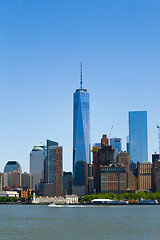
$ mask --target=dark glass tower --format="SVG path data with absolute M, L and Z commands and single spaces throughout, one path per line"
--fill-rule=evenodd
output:
M 86 176 L 86 164 L 90 163 L 90 133 L 89 112 L 89 94 L 86 89 L 82 89 L 82 64 L 81 67 L 81 76 L 80 89 L 77 89 L 75 93 L 74 92 L 73 113 L 73 185 L 76 186 L 85 186 Z
M 58 143 L 50 140 L 47 140 L 47 157 L 44 164 L 45 173 L 44 176 L 46 185 L 46 187 L 48 183 L 48 186 L 52 184 L 53 189 L 52 190 L 51 195 L 58 196 L 62 196 L 62 147 L 57 145 L 59 144 Z

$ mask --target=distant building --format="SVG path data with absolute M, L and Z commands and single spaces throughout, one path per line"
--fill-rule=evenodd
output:
M 127 136 L 126 141 L 126 147 L 128 155 L 129 155 L 129 136 Z
M 95 183 L 96 193 L 101 192 L 101 166 L 108 166 L 113 163 L 115 163 L 114 158 L 114 149 L 113 151 L 112 146 L 108 146 L 108 140 L 106 136 L 107 135 L 103 135 L 103 136 L 101 140 L 101 147 L 96 154 L 96 168 Z
M 3 191 L 3 188 L 8 187 L 8 174 L 6 173 L 1 173 L 0 171 L 0 178 L 1 180 L 0 185 L 0 189 L 1 187 Z
M 130 165 L 130 171 L 132 171 L 134 173 L 136 168 L 137 168 L 137 166 L 139 163 L 140 162 L 136 163 L 132 162 L 134 161 L 130 161 L 129 167 Z M 137 175 L 138 177 L 138 172 Z M 136 174 L 134 174 L 134 175 L 135 175 Z
M 15 197 L 19 198 L 19 193 L 16 191 L 0 191 L 0 197 L 7 197 L 7 198 L 11 197 Z
M 127 191 L 135 191 L 136 190 L 136 186 L 133 173 L 130 171 L 127 173 Z
M 21 185 L 23 189 L 32 189 L 32 177 L 30 173 L 27 173 L 25 172 L 21 174 Z
M 9 171 L 8 178 L 8 187 L 12 188 L 14 186 L 20 187 L 21 185 L 21 173 L 16 171 L 17 170 L 10 172 Z
M 22 170 L 20 164 L 16 161 L 8 161 L 6 165 L 5 164 L 4 173 L 10 174 L 9 173 L 9 172 L 18 171 L 16 172 L 22 173 Z
M 106 193 L 112 192 L 113 193 L 122 193 L 126 192 L 127 188 L 126 182 L 126 167 L 122 166 L 119 166 L 115 164 L 111 164 L 110 166 L 105 166 L 101 165 L 100 168 L 99 189 L 98 187 L 97 192 Z
M 121 153 L 119 157 L 119 164 L 116 164 L 115 161 L 114 148 L 113 150 L 112 145 L 108 145 L 108 140 L 106 135 L 103 135 L 102 139 L 101 140 L 101 147 L 96 153 L 96 162 L 95 167 L 96 171 L 95 178 L 95 185 L 96 193 L 107 193 L 112 192 L 117 194 L 118 193 L 123 193 L 127 191 L 127 179 L 129 168 L 129 158 L 127 153 Z
M 95 185 L 96 181 L 95 182 L 97 167 L 97 163 L 98 165 L 97 160 L 97 154 L 98 150 L 102 147 L 110 145 L 109 144 L 109 139 L 108 139 L 106 134 L 103 134 L 101 139 L 101 143 L 95 143 L 92 148 L 93 156 L 93 176 L 94 180 L 93 178 L 94 183 L 94 187 L 95 189 Z M 90 180 L 91 182 L 92 184 L 92 180 Z
M 63 175 L 63 196 L 67 195 L 71 195 L 72 193 L 73 178 L 72 172 L 65 172 L 64 170 Z
M 155 173 L 156 179 L 155 177 L 156 181 L 156 192 L 160 191 L 160 160 L 158 160 L 156 165 L 155 168 Z
M 86 194 L 94 194 L 94 184 L 93 169 L 93 164 L 86 164 Z
M 156 158 L 155 160 L 154 158 L 154 162 L 152 157 L 152 159 L 153 163 L 152 164 L 152 168 L 151 173 L 152 171 L 151 176 L 151 186 L 152 192 L 155 192 L 160 191 L 160 160 Z M 152 156 L 153 158 L 153 155 Z
M 65 196 L 66 204 L 78 204 L 78 199 L 77 195 L 71 194 L 73 195 L 67 195 Z
M 3 178 L 1 172 L 0 174 L 0 191 L 2 191 L 3 187 Z
M 117 162 L 117 158 L 118 154 L 122 151 L 122 142 L 121 138 L 111 138 L 110 140 L 110 144 L 114 150 L 115 157 L 115 161 Z
M 30 154 L 30 172 L 33 178 L 33 190 L 35 190 L 35 184 L 40 183 L 40 179 L 44 179 L 44 161 L 46 157 L 46 146 L 42 143 L 38 143 L 40 144 L 35 145 L 32 150 Z
M 113 146 L 103 146 L 102 148 L 98 150 L 97 155 L 97 165 L 109 165 L 113 163 L 115 163 L 114 156 L 114 151 L 112 147 Z
M 135 163 L 140 162 L 148 161 L 148 150 L 147 131 L 147 111 L 133 111 L 129 112 L 129 153 L 130 161 Z
M 138 165 L 138 190 L 143 191 L 147 190 L 151 190 L 151 172 L 152 164 L 150 162 L 146 161 L 147 162 L 143 162 Z
M 96 171 L 97 159 L 97 153 L 100 148 L 101 148 L 101 143 L 97 144 L 94 144 L 92 148 L 93 158 L 93 175 L 94 179 L 96 175 Z
M 63 154 L 62 150 L 63 150 L 61 146 L 58 146 L 58 143 L 50 140 L 47 140 L 47 157 L 45 161 L 45 187 L 50 190 L 47 190 L 48 194 L 51 189 L 50 195 L 56 196 L 58 197 L 63 195 L 63 191 L 62 186 L 63 188 L 62 181 L 62 154 Z M 51 187 L 49 187 L 50 184 Z M 52 186 L 53 184 L 53 188 Z M 48 184 L 48 187 L 47 185 Z
M 106 134 L 103 134 L 101 140 L 101 147 L 108 146 L 109 145 L 109 141 Z
M 90 121 L 89 116 L 90 118 L 89 109 L 89 94 L 86 89 L 82 89 L 82 65 L 81 68 L 81 79 L 80 88 L 76 90 L 74 94 L 73 107 L 73 192 L 78 195 L 80 194 L 85 195 L 86 181 L 86 164 L 90 164 Z
M 127 152 L 120 152 L 118 156 L 117 162 L 118 164 L 126 166 L 126 171 L 129 172 L 129 154 L 128 156 Z
M 118 165 L 125 166 L 126 168 L 126 175 L 127 187 L 127 191 L 134 191 L 135 189 L 135 185 L 134 176 L 132 172 L 130 171 L 129 164 L 129 154 L 128 156 L 127 152 L 123 152 L 119 153 L 119 154 L 117 158 Z
M 152 163 L 153 163 L 158 160 L 160 159 L 160 158 L 159 154 L 155 154 L 157 153 L 153 154 L 152 155 Z
M 19 190 L 17 191 L 19 194 L 20 199 L 21 197 L 21 202 L 26 202 L 27 197 L 28 197 L 30 192 L 26 190 Z M 23 199 L 25 200 L 22 200 Z

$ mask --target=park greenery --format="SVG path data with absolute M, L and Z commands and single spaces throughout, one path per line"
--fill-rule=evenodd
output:
M 11 197 L 1 196 L 0 199 L 0 203 L 7 203 L 20 202 L 24 202 L 24 198 Z M 31 200 L 33 197 L 33 195 L 29 195 L 26 199 L 28 203 L 30 199 Z
M 13 202 L 17 202 L 18 200 L 18 198 L 16 197 L 10 197 L 8 198 L 4 196 L 2 197 L 0 197 L 0 202 L 3 203 Z
M 124 193 L 120 194 L 108 193 L 99 193 L 95 195 L 94 194 L 90 195 L 85 195 L 80 201 L 80 202 L 84 202 L 89 203 L 94 199 L 104 199 L 121 200 L 125 200 L 129 201 L 133 203 L 140 200 L 141 198 L 146 199 L 153 200 L 158 200 L 160 203 L 160 191 L 155 193 L 144 191 L 139 191 L 141 192 L 133 193 Z

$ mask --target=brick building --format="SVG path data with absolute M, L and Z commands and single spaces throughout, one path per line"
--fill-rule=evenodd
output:
M 124 166 L 120 166 L 116 164 L 112 164 L 109 166 L 100 166 L 100 175 L 101 175 L 99 188 L 98 191 L 98 192 L 105 193 L 113 192 L 114 193 L 122 193 L 126 192 L 127 188 L 126 183 L 126 167 Z
M 151 172 L 152 164 L 150 162 L 146 161 L 147 162 L 143 162 L 138 165 L 138 190 L 142 191 L 147 190 L 151 190 Z
M 134 191 L 135 189 L 135 185 L 134 176 L 132 172 L 130 171 L 129 160 L 129 154 L 128 156 L 127 152 L 122 152 L 118 154 L 117 160 L 118 164 L 126 167 L 126 172 L 127 190 L 130 191 Z

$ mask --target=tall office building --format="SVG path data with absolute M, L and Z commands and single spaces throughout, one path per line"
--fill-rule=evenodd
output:
M 47 157 L 45 161 L 45 186 L 46 192 L 50 193 L 50 195 L 57 196 L 61 196 L 63 195 L 62 176 L 62 147 L 57 145 L 59 144 L 58 143 L 53 141 L 47 140 Z M 48 191 L 47 189 L 48 187 Z
M 44 178 L 44 161 L 46 157 L 46 146 L 42 143 L 38 143 L 40 144 L 35 145 L 32 150 L 30 154 L 30 172 L 33 178 L 33 190 L 35 190 L 35 184 L 38 184 L 40 181 L 40 179 Z
M 129 112 L 129 153 L 130 161 L 135 163 L 140 162 L 148 161 L 148 152 L 147 133 L 147 111 L 132 111 L 134 112 Z
M 73 115 L 73 184 L 74 186 L 83 187 L 85 188 L 86 176 L 86 164 L 90 164 L 90 131 L 89 110 L 89 94 L 86 89 L 82 89 L 82 64 L 81 66 L 81 76 L 80 89 L 77 89 L 75 93 L 74 92 Z

